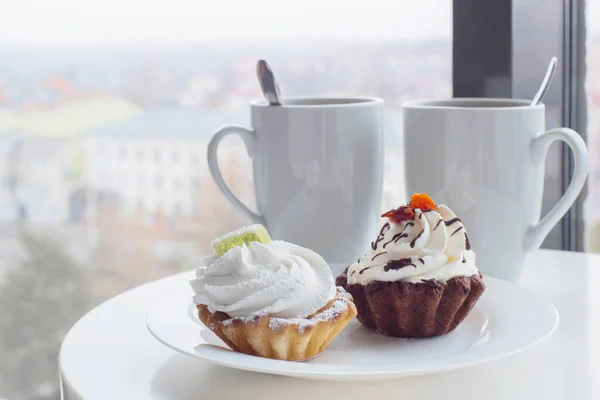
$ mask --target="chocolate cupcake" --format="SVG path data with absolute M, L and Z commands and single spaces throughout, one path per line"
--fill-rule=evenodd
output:
M 385 220 L 376 239 L 372 242 L 369 251 L 355 263 L 349 266 L 337 279 L 336 284 L 343 287 L 353 296 L 358 312 L 358 319 L 364 326 L 386 335 L 405 338 L 423 338 L 443 335 L 455 329 L 469 313 L 485 289 L 485 285 L 475 263 L 475 253 L 471 250 L 467 234 L 461 221 L 447 206 L 435 204 L 427 194 L 414 194 L 409 205 L 387 212 L 382 216 Z

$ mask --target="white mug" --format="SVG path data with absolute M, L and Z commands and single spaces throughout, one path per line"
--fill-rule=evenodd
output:
M 368 241 L 376 234 L 382 187 L 383 161 L 382 100 L 377 98 L 287 98 L 281 106 L 268 105 L 264 100 L 251 102 L 251 129 L 235 126 L 222 127 L 215 133 L 208 146 L 208 164 L 214 180 L 230 203 L 251 222 L 263 224 L 274 238 L 284 240 L 310 248 L 332 263 L 352 261 L 359 255 Z M 228 134 L 236 134 L 242 137 L 252 160 L 254 184 L 259 214 L 253 212 L 234 195 L 223 180 L 217 162 L 217 149 L 221 140 Z
M 462 219 L 477 257 L 477 267 L 485 274 L 514 282 L 521 278 L 527 253 L 538 249 L 546 236 L 572 206 L 584 185 L 588 168 L 588 155 L 586 146 L 579 134 L 569 128 L 557 128 L 545 131 L 545 108 L 543 104 L 531 106 L 528 100 L 457 98 L 440 101 L 412 101 L 404 104 L 405 182 L 407 193 L 426 192 L 437 202 L 448 206 Z M 565 142 L 573 151 L 574 167 L 573 179 L 564 195 L 546 216 L 540 220 L 543 192 L 545 159 L 549 146 L 557 140 Z

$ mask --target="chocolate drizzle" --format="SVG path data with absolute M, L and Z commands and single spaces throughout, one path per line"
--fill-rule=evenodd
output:
M 434 228 L 433 231 L 435 231 L 443 221 L 443 219 L 440 219 Z
M 371 261 L 372 261 L 376 260 L 374 259 L 381 255 L 383 254 L 387 254 L 387 252 L 382 252 L 380 253 L 379 253 L 372 257 Z
M 465 246 L 466 250 L 470 250 L 471 248 L 468 236 L 466 232 L 465 233 Z
M 452 236 L 464 228 L 462 226 L 458 228 L 449 236 Z
M 448 221 L 445 221 L 445 225 L 448 226 L 450 226 L 456 222 L 461 222 L 461 219 L 457 217 L 455 218 L 454 218 Z
M 419 258 L 418 261 L 422 262 L 420 263 L 424 265 L 424 262 L 423 258 Z
M 419 239 L 424 232 L 424 228 L 410 243 L 410 247 L 413 248 L 414 248 L 415 245 L 417 240 Z
M 462 263 L 466 263 L 466 257 L 465 259 L 464 254 L 462 258 Z
M 376 250 L 377 248 L 378 243 L 382 241 L 384 239 L 385 233 L 390 229 L 390 225 L 387 221 L 382 227 L 378 236 L 374 243 L 373 241 L 371 244 L 371 246 L 372 250 Z
M 392 239 L 382 245 L 384 249 L 388 244 L 392 242 L 397 243 L 398 241 L 399 240 L 404 237 L 408 237 L 408 234 L 405 233 L 406 229 L 410 226 L 414 226 L 414 223 L 412 222 L 407 222 L 404 226 L 403 230 L 399 234 L 395 234 L 392 238 Z
M 408 237 L 408 234 L 402 232 L 398 234 L 396 234 L 394 235 L 391 240 L 390 240 L 383 245 L 383 248 L 385 248 L 388 244 L 392 242 L 396 243 L 399 240 L 404 237 Z
M 394 270 L 398 270 L 407 267 L 411 265 L 416 268 L 416 265 L 412 263 L 410 258 L 400 258 L 402 259 L 388 261 L 384 268 L 384 271 Z

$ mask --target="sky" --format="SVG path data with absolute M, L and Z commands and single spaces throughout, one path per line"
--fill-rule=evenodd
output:
M 362 39 L 451 38 L 451 0 L 163 0 L 0 0 L 0 45 L 47 44 L 74 44 L 131 43 L 216 42 L 243 39 L 276 39 L 282 41 L 300 38 L 321 38 L 334 39 L 340 37 Z
M 115 43 L 207 43 L 264 39 L 283 42 L 295 39 L 335 39 L 340 37 L 362 40 L 379 40 L 439 38 L 451 38 L 451 26 L 452 0 L 0 0 L 0 45 L 81 45 Z M 588 30 L 593 33 L 600 33 L 600 0 L 588 0 Z

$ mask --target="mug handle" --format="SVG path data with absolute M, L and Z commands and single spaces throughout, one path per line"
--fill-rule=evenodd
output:
M 220 128 L 214 135 L 208 144 L 207 153 L 207 159 L 210 172 L 217 186 L 234 208 L 251 221 L 258 224 L 264 224 L 264 220 L 262 216 L 252 211 L 236 197 L 227 185 L 223 178 L 218 164 L 217 153 L 218 147 L 222 139 L 229 134 L 238 134 L 243 140 L 249 155 L 252 158 L 256 149 L 256 144 L 257 140 L 255 132 L 239 126 L 230 125 Z
M 532 144 L 531 151 L 533 163 L 537 165 L 544 162 L 549 148 L 551 144 L 558 140 L 565 142 L 569 146 L 573 153 L 574 163 L 574 171 L 572 179 L 565 193 L 557 203 L 547 214 L 541 221 L 530 226 L 525 236 L 525 241 L 524 246 L 526 251 L 535 251 L 540 247 L 543 241 L 551 230 L 560 220 L 566 213 L 576 200 L 584 185 L 588 171 L 588 153 L 585 142 L 578 133 L 571 129 L 567 128 L 556 128 L 548 131 L 534 139 Z

